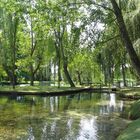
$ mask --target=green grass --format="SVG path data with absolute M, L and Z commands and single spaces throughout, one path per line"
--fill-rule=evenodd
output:
M 139 119 L 135 121 L 134 121 L 128 125 L 128 126 L 121 134 L 117 139 L 118 140 L 140 140 L 140 119 Z
M 132 87 L 130 88 L 124 88 L 120 90 L 121 92 L 127 95 L 140 95 L 140 87 Z
M 56 86 L 42 86 L 36 85 L 34 86 L 16 86 L 15 90 L 14 88 L 13 90 L 12 86 L 0 86 L 0 91 L 20 91 L 18 92 L 22 91 L 23 93 L 23 91 L 34 92 L 44 92 L 59 91 L 68 90 L 72 89 L 76 89 L 78 88 L 65 87 L 67 86 L 59 88 Z

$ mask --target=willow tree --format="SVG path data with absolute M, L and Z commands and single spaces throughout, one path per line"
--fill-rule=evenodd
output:
M 34 84 L 35 77 L 40 68 L 41 64 L 42 66 L 45 51 L 47 35 L 46 34 L 48 33 L 46 29 L 46 26 L 42 20 L 43 16 L 39 13 L 39 9 L 38 9 L 36 1 L 30 1 L 24 3 L 27 8 L 25 10 L 23 14 L 23 18 L 24 17 L 22 21 L 23 22 L 23 26 L 21 30 L 23 30 L 23 33 L 20 33 L 24 35 L 23 37 L 26 42 L 21 42 L 25 45 L 21 45 L 25 48 L 22 48 L 21 56 L 22 55 L 26 56 L 25 57 L 26 63 L 26 67 L 30 68 L 29 69 L 30 85 L 33 86 Z
M 1 12 L 1 24 L 2 38 L 2 42 L 3 61 L 3 66 L 6 72 L 9 77 L 12 84 L 13 88 L 15 88 L 15 85 L 17 81 L 16 71 L 17 67 L 16 68 L 17 54 L 17 35 L 19 22 L 20 18 L 19 17 L 21 9 L 20 8 L 19 4 L 14 1 L 10 1 L 12 2 L 1 3 L 2 7 L 3 5 Z M 19 6 L 19 8 L 14 8 L 17 6 Z
M 119 6 L 116 1 L 117 0 L 110 0 L 114 11 L 114 13 L 116 17 L 118 24 L 118 25 L 122 39 L 126 47 L 128 53 L 130 57 L 131 61 L 139 76 L 140 78 L 140 60 L 133 46 L 133 44 L 130 38 L 125 22 L 123 16 L 122 12 Z
M 70 85 L 71 87 L 75 87 L 75 85 L 70 74 L 69 69 L 69 62 L 73 51 L 72 48 L 76 47 L 76 43 L 75 45 L 74 43 L 76 39 L 73 39 L 74 34 L 72 30 L 73 30 L 74 26 L 76 23 L 76 19 L 79 19 L 76 4 L 72 5 L 69 3 L 74 1 L 73 0 L 69 2 L 61 0 L 57 2 L 50 1 L 52 2 L 48 3 L 48 10 L 49 18 L 46 20 L 50 20 L 51 31 L 53 31 L 53 33 L 55 44 L 56 53 L 58 60 L 58 84 L 60 87 L 61 71 L 61 67 L 63 71 L 65 76 L 65 77 Z M 60 3 L 61 5 L 61 6 L 59 5 Z
M 116 21 L 114 18 L 113 14 L 114 14 L 117 20 L 117 21 L 120 33 L 121 37 L 122 40 L 130 57 L 132 64 L 137 72 L 140 78 L 140 61 L 138 55 L 135 50 L 134 47 L 133 43 L 130 37 L 130 35 L 127 28 L 127 24 L 125 23 L 124 16 L 124 10 L 122 13 L 122 6 L 124 6 L 125 4 L 122 4 L 123 0 L 112 0 L 108 1 L 100 0 L 96 1 L 90 0 L 83 0 L 91 7 L 96 7 L 94 11 L 94 13 L 97 13 L 96 19 L 99 20 L 101 17 L 102 19 L 102 23 L 104 23 L 106 25 L 110 26 L 110 23 Z M 136 6 L 132 3 L 136 0 L 130 0 L 132 1 L 126 0 L 124 0 L 124 1 L 126 4 L 126 5 L 133 5 L 130 7 L 134 7 Z M 98 11 L 98 10 L 102 11 L 100 12 L 96 12 Z M 112 4 L 113 10 L 111 7 Z M 108 16 L 108 15 L 112 15 L 113 16 Z M 138 0 L 137 3 L 139 3 Z M 131 10 L 130 8 L 129 10 Z M 109 20 L 110 22 L 108 22 Z

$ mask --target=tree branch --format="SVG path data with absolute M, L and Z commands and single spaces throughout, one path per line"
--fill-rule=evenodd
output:
M 108 10 L 114 13 L 114 10 L 108 7 L 101 4 L 97 4 L 97 3 L 92 1 L 91 5 L 92 4 L 93 4 L 98 7 L 100 7 L 104 9 Z M 85 4 L 90 5 L 88 3 L 84 2 L 80 2 L 78 3 L 70 3 L 66 6 L 75 5 L 80 5 Z
M 119 37 L 120 37 L 120 34 L 119 34 L 115 36 L 111 38 L 110 38 L 107 40 L 96 43 L 98 44 L 103 44 L 107 43 L 107 42 Z

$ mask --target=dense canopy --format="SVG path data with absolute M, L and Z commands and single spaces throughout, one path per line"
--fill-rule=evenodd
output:
M 122 81 L 124 86 L 126 86 L 134 81 L 138 82 L 140 75 L 140 51 L 139 47 L 140 41 L 140 15 L 139 11 L 140 4 L 140 0 L 5 0 L 1 0 L 0 3 L 0 77 L 1 83 L 11 83 L 14 89 L 16 84 L 30 81 L 30 85 L 34 85 L 34 81 L 48 81 L 51 83 L 57 83 L 59 88 L 63 82 L 63 84 L 68 84 L 72 87 L 84 84 L 88 85 L 93 84 L 116 85 Z

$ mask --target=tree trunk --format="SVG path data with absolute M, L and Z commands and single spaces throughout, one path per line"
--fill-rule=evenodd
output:
M 120 65 L 122 66 L 122 71 L 123 81 L 125 88 L 127 86 L 126 81 L 125 68 L 125 64 Z
M 51 68 L 51 62 L 48 63 L 50 64 L 46 67 L 47 71 L 46 78 L 47 81 L 51 81 L 51 73 L 52 75 Z
M 118 24 L 122 39 L 126 47 L 128 53 L 130 57 L 132 64 L 136 70 L 137 73 L 140 78 L 140 61 L 133 47 L 133 45 L 130 39 L 125 23 L 123 17 L 121 10 L 118 5 L 116 1 L 117 0 L 111 0 L 112 5 L 114 10 L 115 15 L 117 19 Z
M 80 85 L 82 85 L 81 78 L 81 73 L 78 71 L 77 70 L 78 80 Z
M 60 49 L 57 45 L 57 43 L 55 43 L 56 54 L 57 56 L 57 60 L 58 72 L 57 71 L 58 77 L 58 88 L 60 88 L 61 84 L 60 86 L 61 78 L 61 60 L 60 53 Z
M 58 58 L 58 88 L 60 88 L 61 84 L 60 86 L 61 78 L 61 72 L 60 59 L 60 55 Z
M 65 28 L 63 26 L 63 30 L 64 31 L 60 32 L 61 29 L 60 26 L 58 31 L 54 30 L 55 35 L 56 39 L 55 44 L 56 53 L 58 58 L 58 88 L 60 85 L 60 79 L 61 81 L 60 77 L 61 79 L 60 67 L 61 69 L 60 64 L 61 60 L 64 60 L 62 61 L 63 63 L 63 69 L 67 80 L 71 87 L 75 87 L 75 86 L 72 80 L 68 71 L 67 66 L 68 64 L 67 59 L 64 54 L 63 41 L 62 41 L 64 33 Z
M 55 41 L 55 45 L 56 55 L 58 62 L 57 60 L 58 72 L 58 88 L 60 88 L 61 74 L 61 60 L 60 49 L 59 36 L 58 38 L 59 35 L 57 31 L 54 31 L 56 40 Z
M 107 76 L 108 75 L 106 71 L 106 69 L 105 67 L 103 72 L 104 74 L 104 83 L 106 87 L 108 83 Z
M 12 40 L 11 43 L 12 57 L 12 70 L 11 68 L 12 72 L 12 86 L 14 90 L 15 88 L 15 86 L 17 82 L 16 79 L 17 81 L 16 72 L 15 74 L 16 67 L 16 63 L 15 65 L 16 61 L 16 46 L 17 36 L 16 38 L 18 25 L 19 20 L 16 16 L 16 13 L 14 17 L 13 16 L 14 20 L 13 25 L 15 26 L 12 27 L 10 27 L 14 29 L 13 32 L 11 28 L 10 31 L 11 29 L 11 36 Z M 12 21 L 12 15 L 11 17 L 11 23 Z M 12 22 L 11 25 L 12 26 Z
M 34 53 L 35 47 L 34 40 L 33 31 L 32 18 L 31 19 L 31 28 L 30 26 L 31 30 L 30 32 L 31 36 L 31 49 L 30 56 L 32 60 L 32 58 Z M 30 85 L 33 86 L 34 86 L 34 76 L 33 65 L 31 61 L 30 66 Z
M 67 67 L 68 64 L 67 59 L 64 54 L 64 48 L 63 50 L 62 40 L 60 41 L 61 43 L 60 47 L 61 45 L 61 51 L 63 62 L 63 67 L 64 73 L 68 82 L 69 83 L 71 87 L 75 87 L 75 85 L 71 78 L 69 73 Z
M 54 84 L 55 86 L 56 76 L 56 63 L 54 63 Z
M 14 39 L 14 44 L 12 48 L 13 57 L 12 55 L 13 59 L 12 57 L 12 85 L 13 89 L 15 89 L 15 85 L 17 84 L 16 78 L 17 80 L 15 71 L 16 69 L 16 64 L 15 66 L 16 60 L 16 45 L 15 47 L 16 39 L 16 34 L 15 32 Z
M 16 70 L 15 61 L 15 46 L 13 46 L 13 58 L 12 71 L 12 86 L 14 90 L 15 88 L 16 81 L 15 68 Z
M 59 41 L 60 44 L 60 48 L 62 56 L 63 64 L 63 69 L 67 80 L 71 87 L 75 87 L 75 85 L 71 78 L 71 77 L 67 68 L 68 64 L 68 62 L 67 58 L 64 53 L 63 43 L 62 42 L 62 38 L 63 36 L 60 38 L 59 39 L 60 43 Z M 64 33 L 64 32 L 63 31 L 63 33 Z
M 34 65 L 30 64 L 30 85 L 33 86 L 34 86 L 34 77 L 33 66 Z
M 72 80 L 68 71 L 67 66 L 67 60 L 66 59 L 64 60 L 63 58 L 63 67 L 66 78 L 67 79 L 69 84 L 70 84 L 71 87 L 75 87 L 75 85 Z

